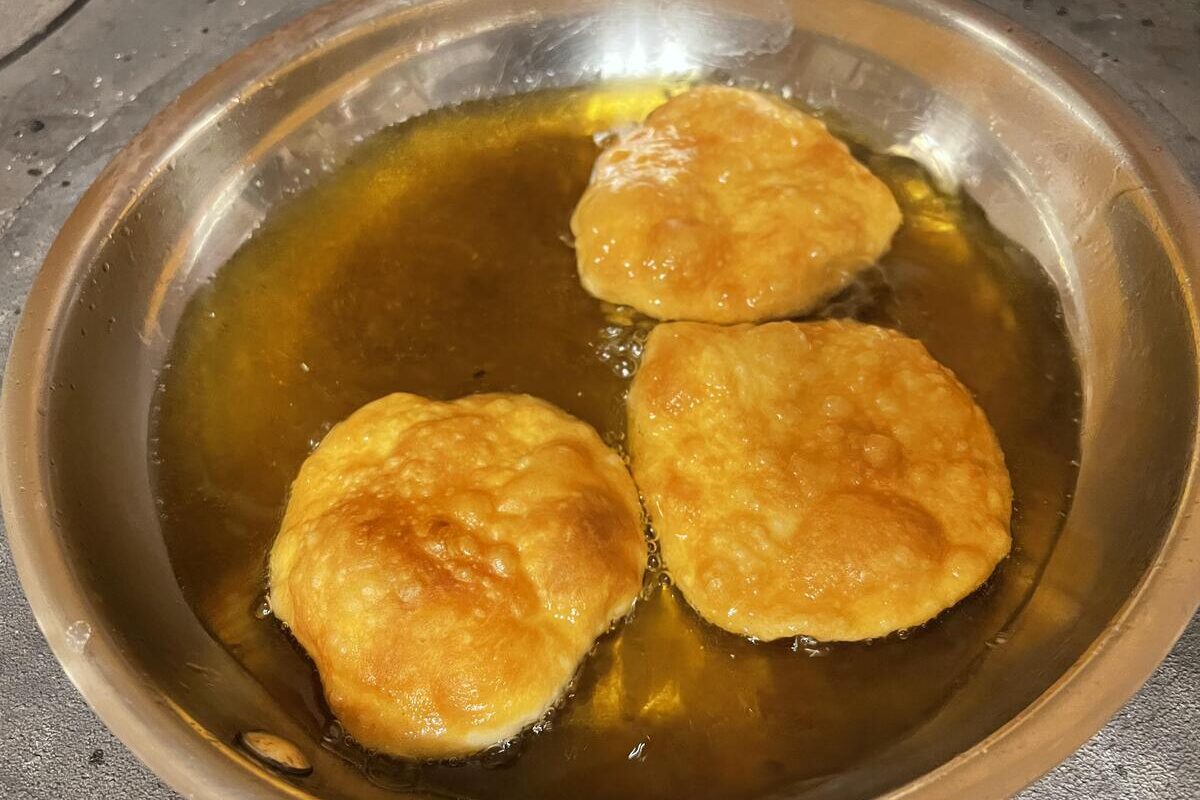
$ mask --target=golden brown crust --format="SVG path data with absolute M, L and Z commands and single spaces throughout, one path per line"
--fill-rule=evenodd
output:
M 363 745 L 398 755 L 426 758 L 468 754 L 514 735 L 545 712 L 561 694 L 595 639 L 629 610 L 641 586 L 646 549 L 637 492 L 620 457 L 603 444 L 593 429 L 541 400 L 521 395 L 478 395 L 443 403 L 407 394 L 393 394 L 365 406 L 333 429 L 300 469 L 270 561 L 271 605 L 316 663 L 331 709 Z
M 830 134 L 823 123 L 765 94 L 709 85 L 680 94 L 652 112 L 641 126 L 602 152 L 572 220 L 580 277 L 587 291 L 606 301 L 628 305 L 657 318 L 729 323 L 757 321 L 801 314 L 848 284 L 859 270 L 882 256 L 901 220 L 899 209 L 888 188 L 850 154 L 845 144 Z
M 665 564 L 685 597 L 706 619 L 728 630 L 764 640 L 804 634 L 822 640 L 861 640 L 923 623 L 978 588 L 1009 550 L 1012 492 L 1001 449 L 989 424 L 964 387 L 916 341 L 893 331 L 848 321 L 724 327 L 692 323 L 667 323 L 654 329 L 629 395 L 629 439 L 635 476 L 660 539 Z

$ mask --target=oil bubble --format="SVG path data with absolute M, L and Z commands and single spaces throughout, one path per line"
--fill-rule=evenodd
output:
M 257 600 L 253 610 L 254 616 L 258 619 L 267 619 L 273 615 L 273 611 L 270 602 L 269 594 L 264 594 Z

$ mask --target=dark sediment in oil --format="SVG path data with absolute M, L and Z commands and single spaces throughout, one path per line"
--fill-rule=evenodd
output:
M 437 112 L 376 135 L 323 184 L 279 210 L 192 301 L 181 323 L 155 407 L 155 457 L 165 536 L 179 581 L 202 622 L 287 709 L 316 726 L 330 722 L 311 664 L 273 620 L 256 611 L 264 589 L 266 558 L 298 465 L 330 426 L 370 400 L 397 390 L 447 399 L 478 391 L 522 391 L 545 398 L 593 425 L 614 445 L 624 438 L 623 397 L 643 333 L 631 330 L 580 288 L 567 223 L 598 151 L 593 135 L 638 117 L 663 98 L 662 89 L 644 86 L 531 95 Z M 549 729 L 527 738 L 502 768 L 482 764 L 417 766 L 364 756 L 368 776 L 382 785 L 482 798 L 595 797 L 748 797 L 838 772 L 867 758 L 934 714 L 1023 603 L 1052 548 L 1074 484 L 1078 443 L 1079 383 L 1054 288 L 1031 256 L 996 232 L 969 198 L 939 192 L 915 163 L 864 152 L 865 162 L 893 188 L 906 217 L 888 256 L 822 313 L 890 325 L 918 338 L 974 392 L 1000 437 L 1015 488 L 1014 552 L 983 589 L 920 630 L 870 643 L 820 646 L 804 640 L 753 644 L 699 622 L 669 587 L 651 590 L 631 621 L 601 641 Z

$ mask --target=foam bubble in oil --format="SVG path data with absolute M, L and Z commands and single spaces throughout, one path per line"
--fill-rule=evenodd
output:
M 607 323 L 599 329 L 597 337 L 596 354 L 599 361 L 607 365 L 617 377 L 626 380 L 632 379 L 640 365 L 646 341 L 656 322 L 626 306 L 613 306 L 604 303 Z

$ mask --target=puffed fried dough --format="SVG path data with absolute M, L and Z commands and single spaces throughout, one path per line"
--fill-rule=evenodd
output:
M 364 406 L 333 429 L 300 469 L 270 560 L 271 605 L 315 662 L 331 709 L 362 745 L 397 755 L 424 759 L 469 754 L 510 737 L 540 717 L 562 693 L 595 639 L 628 611 L 640 589 L 647 552 L 637 491 L 622 461 L 590 427 L 541 400 L 521 395 L 479 395 L 442 403 L 407 394 L 394 394 Z
M 923 623 L 975 590 L 1009 551 L 1012 492 L 1003 456 L 991 427 L 967 390 L 916 341 L 893 331 L 848 321 L 724 327 L 692 323 L 661 324 L 653 331 L 629 395 L 629 438 L 634 474 L 660 539 L 664 562 L 686 599 L 704 618 L 729 631 L 765 640 L 801 635 L 829 641 L 868 639 Z
M 802 314 L 850 283 L 857 272 L 876 261 L 887 249 L 902 217 L 889 189 L 851 155 L 845 144 L 829 133 L 823 123 L 778 100 L 755 92 L 709 85 L 680 94 L 653 111 L 642 126 L 622 137 L 598 157 L 592 178 L 571 219 L 581 280 L 588 292 L 605 301 L 629 305 L 652 317 L 726 323 L 759 321 Z

